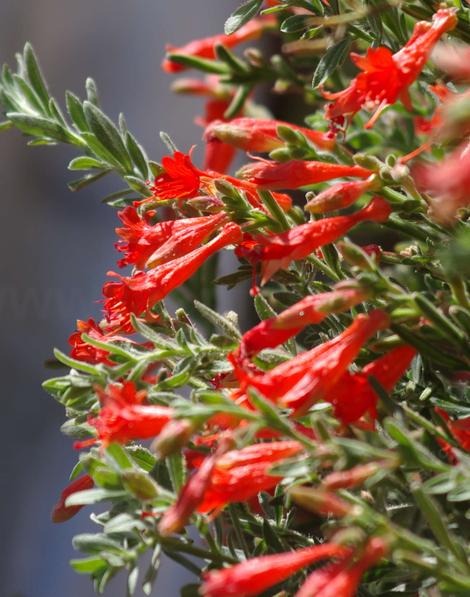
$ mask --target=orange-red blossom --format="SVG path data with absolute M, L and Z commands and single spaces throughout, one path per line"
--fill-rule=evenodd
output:
M 271 17 L 260 17 L 262 18 L 253 19 L 247 23 L 231 35 L 220 34 L 202 39 L 194 40 L 182 46 L 178 47 L 167 45 L 166 50 L 168 54 L 178 54 L 206 59 L 216 59 L 216 46 L 222 45 L 228 48 L 234 47 L 244 42 L 259 38 L 263 32 L 271 27 L 276 21 Z M 187 67 L 167 57 L 163 60 L 162 65 L 163 70 L 170 73 L 177 73 L 186 70 Z
M 378 222 L 385 222 L 392 211 L 389 205 L 383 198 L 375 197 L 367 206 L 353 214 L 322 219 L 297 226 L 283 233 L 266 236 L 257 235 L 242 242 L 236 252 L 238 256 L 246 258 L 253 263 L 261 262 L 262 284 L 268 281 L 277 270 L 287 268 L 292 261 L 304 259 L 317 249 L 336 240 L 347 233 L 352 227 L 361 222 L 368 220 Z
M 302 445 L 296 441 L 278 441 L 254 444 L 238 450 L 233 450 L 223 453 L 223 443 L 219 446 L 218 451 L 204 459 L 200 464 L 197 470 L 187 482 L 181 491 L 176 503 L 165 512 L 159 523 L 159 532 L 166 535 L 173 533 L 183 528 L 194 511 L 205 513 L 219 510 L 229 503 L 249 500 L 260 492 L 274 488 L 282 478 L 270 475 L 269 470 L 272 465 L 296 454 L 303 450 Z
M 117 213 L 124 226 L 116 228 L 116 232 L 121 239 L 116 245 L 117 249 L 125 255 L 119 262 L 119 266 L 133 265 L 140 269 L 156 266 L 186 254 L 197 248 L 213 233 L 229 220 L 226 214 L 221 212 L 213 215 L 158 222 L 154 224 L 149 223 L 147 214 L 141 216 L 134 207 L 128 207 Z
M 325 400 L 346 371 L 351 362 L 356 358 L 365 342 L 376 333 L 388 325 L 389 319 L 384 311 L 376 310 L 366 315 L 358 315 L 351 325 L 342 333 L 333 339 L 296 356 L 266 372 L 259 371 L 245 362 L 237 361 L 232 355 L 231 360 L 234 367 L 234 372 L 239 381 L 241 392 L 247 392 L 251 387 L 262 393 L 268 399 L 285 407 L 292 408 L 296 414 L 302 414 L 314 401 Z M 247 394 L 243 395 L 237 400 L 243 404 L 250 403 Z
M 239 149 L 250 152 L 269 152 L 284 145 L 284 142 L 278 134 L 278 128 L 282 126 L 301 133 L 316 146 L 323 149 L 330 149 L 334 146 L 335 141 L 331 134 L 313 130 L 277 120 L 242 117 L 234 119 L 228 122 L 215 121 L 206 128 L 204 136 L 206 141 L 210 141 L 214 138 L 229 144 Z
M 331 558 L 344 558 L 351 554 L 351 549 L 331 542 L 320 545 L 316 545 L 290 552 L 257 557 L 224 569 L 211 571 L 205 574 L 201 592 L 202 597 L 249 597 L 254 596 L 287 579 L 298 571 L 324 559 Z
M 162 165 L 165 171 L 155 179 L 150 188 L 156 200 L 189 199 L 198 197 L 200 190 L 209 195 L 213 195 L 215 191 L 214 181 L 218 179 L 224 180 L 246 193 L 248 200 L 253 207 L 262 208 L 257 186 L 249 182 L 232 177 L 216 171 L 209 170 L 205 171 L 198 168 L 191 162 L 191 156 L 177 151 L 171 156 L 167 156 L 162 159 Z M 288 195 L 280 193 L 273 193 L 273 196 L 282 208 L 287 211 L 292 207 L 292 200 Z
M 160 265 L 147 272 L 139 272 L 131 277 L 124 277 L 109 271 L 109 275 L 119 278 L 117 282 L 106 282 L 103 288 L 103 293 L 105 297 L 104 310 L 107 320 L 111 326 L 128 331 L 132 331 L 130 320 L 131 313 L 139 317 L 143 312 L 151 318 L 151 308 L 173 290 L 191 277 L 208 258 L 219 250 L 228 245 L 239 242 L 241 238 L 241 231 L 239 226 L 233 223 L 229 223 L 224 226 L 218 235 L 205 244 L 187 253 Z
M 239 347 L 236 352 L 242 359 L 251 357 L 262 350 L 268 348 L 273 348 L 285 342 L 293 336 L 298 334 L 306 325 L 319 323 L 331 313 L 337 313 L 342 312 L 365 300 L 369 294 L 366 289 L 357 285 L 350 285 L 346 282 L 338 285 L 331 291 L 305 297 L 279 314 L 261 322 L 243 335 Z
M 95 428 L 98 436 L 96 441 L 101 441 L 104 446 L 116 442 L 124 444 L 136 439 L 148 439 L 156 436 L 172 418 L 173 410 L 168 407 L 148 404 L 144 403 L 146 396 L 146 391 L 137 391 L 134 382 L 125 382 L 121 384 L 109 384 L 105 390 L 98 390 L 102 407 L 97 417 L 90 417 L 88 422 Z M 88 445 L 87 441 L 82 445 Z
M 404 47 L 394 54 L 386 47 L 369 48 L 365 57 L 352 52 L 350 58 L 362 72 L 357 76 L 345 90 L 335 93 L 323 92 L 324 97 L 332 102 L 326 106 L 326 118 L 341 125 L 345 117 L 351 118 L 360 110 L 365 107 L 377 108 L 376 113 L 366 126 L 371 127 L 385 106 L 393 104 L 400 98 L 407 108 L 411 110 L 411 104 L 408 93 L 408 88 L 418 77 L 423 69 L 434 46 L 443 34 L 456 26 L 457 20 L 455 9 L 446 8 L 436 11 L 431 22 L 421 21 L 416 24 L 411 37 Z
M 240 177 L 259 188 L 269 190 L 294 189 L 338 178 L 349 177 L 367 178 L 373 173 L 369 170 L 357 165 L 346 165 L 328 162 L 316 161 L 292 160 L 284 163 L 258 158 L 251 163 L 246 165 L 239 170 Z
M 65 503 L 67 498 L 71 495 L 77 492 L 93 488 L 94 486 L 94 480 L 88 475 L 84 475 L 75 479 L 61 492 L 60 497 L 53 509 L 51 516 L 52 521 L 55 523 L 65 522 L 74 516 L 83 506 L 79 505 L 75 506 L 66 506 Z

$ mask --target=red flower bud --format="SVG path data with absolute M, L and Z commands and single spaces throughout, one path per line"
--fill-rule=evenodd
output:
M 318 183 L 336 178 L 349 177 L 367 178 L 373 173 L 369 170 L 358 165 L 345 165 L 334 163 L 314 161 L 293 160 L 283 163 L 258 158 L 257 160 L 244 166 L 239 172 L 240 177 L 262 189 L 274 190 L 285 189 L 293 189 Z
M 359 181 L 336 183 L 309 200 L 304 208 L 312 213 L 319 214 L 341 209 L 348 207 L 358 200 L 364 193 L 373 190 L 377 190 L 380 184 L 373 176 L 368 179 L 363 181 Z
M 300 354 L 266 372 L 258 372 L 252 368 L 246 368 L 244 363 L 238 362 L 232 354 L 230 358 L 234 367 L 234 371 L 239 380 L 241 392 L 246 392 L 250 386 L 256 389 L 273 402 L 278 402 L 287 407 L 294 409 L 296 414 L 303 412 L 315 401 L 320 399 L 325 400 L 328 394 L 345 372 L 348 366 L 356 357 L 364 343 L 379 330 L 387 326 L 389 319 L 383 311 L 377 310 L 365 315 L 359 315 L 349 327 L 339 336 L 308 351 Z
M 355 506 L 332 493 L 322 488 L 318 488 L 299 486 L 293 486 L 288 491 L 294 502 L 309 511 L 324 516 L 330 515 L 338 517 L 342 517 L 347 516 L 353 513 Z
M 356 562 L 353 562 L 353 556 L 346 558 L 339 562 L 332 565 L 323 567 L 316 570 L 310 575 L 294 597 L 355 597 L 362 576 L 367 569 L 373 566 L 381 560 L 389 551 L 389 545 L 385 540 L 379 537 L 372 537 L 368 542 L 362 554 Z
M 284 141 L 278 136 L 278 127 L 284 126 L 301 133 L 316 146 L 325 149 L 331 149 L 336 142 L 329 134 L 284 122 L 275 120 L 261 119 L 242 117 L 226 122 L 215 121 L 207 127 L 204 136 L 207 142 L 216 139 L 248 152 L 269 152 L 284 145 Z
M 211 571 L 205 574 L 201 592 L 202 597 L 248 597 L 257 595 L 288 578 L 298 571 L 322 559 L 347 556 L 350 552 L 348 548 L 332 543 L 320 544 L 290 552 L 257 557 L 225 569 Z
M 350 215 L 322 219 L 297 226 L 283 233 L 266 236 L 257 235 L 251 240 L 242 242 L 237 254 L 244 257 L 253 262 L 261 261 L 262 267 L 262 284 L 266 283 L 277 270 L 287 268 L 292 261 L 303 259 L 319 248 L 336 240 L 347 233 L 351 228 L 360 222 L 368 220 L 379 222 L 386 221 L 391 212 L 389 205 L 385 200 L 376 196 L 366 207 Z
M 222 45 L 228 48 L 236 46 L 243 42 L 256 39 L 260 37 L 264 30 L 269 29 L 274 22 L 271 16 L 252 20 L 230 35 L 221 34 L 203 39 L 195 40 L 181 47 L 176 47 L 168 45 L 166 49 L 168 53 L 179 54 L 207 59 L 216 59 L 215 49 L 217 45 Z M 176 73 L 187 69 L 184 66 L 167 58 L 162 63 L 163 70 L 170 73 Z
M 331 313 L 340 313 L 365 300 L 369 293 L 361 287 L 345 287 L 306 297 L 276 316 L 263 321 L 243 335 L 238 352 L 241 358 L 247 358 L 266 348 L 273 348 L 285 342 L 290 338 L 300 332 L 306 325 L 319 323 Z
M 83 476 L 75 479 L 61 492 L 60 498 L 54 507 L 51 516 L 53 522 L 56 523 L 64 522 L 74 516 L 83 506 L 79 505 L 75 506 L 66 506 L 65 503 L 67 498 L 71 495 L 77 492 L 93 488 L 94 482 L 92 478 L 88 475 Z

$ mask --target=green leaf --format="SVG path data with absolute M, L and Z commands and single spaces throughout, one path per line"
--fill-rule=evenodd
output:
M 10 129 L 13 127 L 13 123 L 12 122 L 7 120 L 7 121 L 0 122 L 0 132 L 6 130 Z
M 232 34 L 257 15 L 262 5 L 262 0 L 250 0 L 243 4 L 231 14 L 225 23 L 224 27 L 224 31 L 226 35 Z
M 126 171 L 132 171 L 132 166 L 129 155 L 122 139 L 115 125 L 98 107 L 86 100 L 83 105 L 85 117 L 90 128 L 98 140 L 111 154 L 117 158 Z
M 117 443 L 111 443 L 106 449 L 106 453 L 112 460 L 117 466 L 121 470 L 132 469 L 133 465 L 131 459 L 127 453 L 124 447 Z
M 48 137 L 59 141 L 66 142 L 70 141 L 62 126 L 54 121 L 38 116 L 34 116 L 16 112 L 7 112 L 6 116 L 19 130 L 28 135 L 39 137 Z
M 154 467 L 156 463 L 156 459 L 154 455 L 146 448 L 138 445 L 134 445 L 126 447 L 126 452 L 138 466 L 147 472 L 150 472 Z
M 236 341 L 240 340 L 241 336 L 240 332 L 230 320 L 196 300 L 195 299 L 194 305 L 201 315 L 216 327 L 224 332 L 228 336 Z
M 309 15 L 291 15 L 284 20 L 281 24 L 280 30 L 285 33 L 292 33 L 304 30 L 308 25 Z
M 229 120 L 237 116 L 244 106 L 253 88 L 251 84 L 245 85 L 240 85 L 237 90 L 224 114 L 224 118 Z
M 101 377 L 102 373 L 97 366 L 74 359 L 61 352 L 59 349 L 54 349 L 54 355 L 56 359 L 65 365 L 73 369 L 87 373 L 93 375 L 97 377 Z
M 103 169 L 106 165 L 94 158 L 86 156 L 81 156 L 76 158 L 75 158 L 69 163 L 68 168 L 70 170 L 75 171 L 95 169 Z
M 134 176 L 127 175 L 123 177 L 128 184 L 131 189 L 136 192 L 145 197 L 147 197 L 150 195 L 150 191 L 144 181 Z
M 83 574 L 93 574 L 108 567 L 108 563 L 104 559 L 100 557 L 87 557 L 89 558 L 76 559 L 70 560 L 70 564 L 73 569 L 78 573 Z
M 87 99 L 90 103 L 99 108 L 100 104 L 97 86 L 94 80 L 90 77 L 88 77 L 85 84 Z
M 130 132 L 127 132 L 125 136 L 126 144 L 127 149 L 139 172 L 145 180 L 149 175 L 148 160 L 142 147 L 138 143 L 134 137 Z
M 27 101 L 31 106 L 31 111 L 40 114 L 44 113 L 44 107 L 42 104 L 40 99 L 34 89 L 22 78 L 18 74 L 13 74 L 13 79 L 18 89 L 17 95 L 21 98 L 21 102 L 25 105 Z
M 254 301 L 254 306 L 260 320 L 266 320 L 276 316 L 277 314 L 271 306 L 265 297 L 260 293 L 255 296 Z
M 78 179 L 69 182 L 67 185 L 70 191 L 74 192 L 78 191 L 92 183 L 98 180 L 110 172 L 111 170 L 107 169 L 98 172 L 94 174 L 88 174 Z
M 169 53 L 166 57 L 173 62 L 180 64 L 187 68 L 194 68 L 203 72 L 214 74 L 228 74 L 229 70 L 226 64 L 214 60 L 210 60 L 185 54 Z
M 87 131 L 89 130 L 87 122 L 85 116 L 82 104 L 80 100 L 76 95 L 69 91 L 66 91 L 66 103 L 68 112 L 74 124 L 79 131 Z
M 74 536 L 72 543 L 74 548 L 78 550 L 90 553 L 98 553 L 105 550 L 115 550 L 118 552 L 123 552 L 119 542 L 108 537 L 104 534 L 99 534 L 85 533 Z
M 146 572 L 144 577 L 142 586 L 142 590 L 145 595 L 151 595 L 153 585 L 157 577 L 160 565 L 161 545 L 157 543 L 154 548 L 152 553 L 151 560 L 150 564 Z
M 43 78 L 39 64 L 32 46 L 28 41 L 25 46 L 23 55 L 29 82 L 46 109 L 49 101 L 49 93 L 44 78 Z
M 128 494 L 122 490 L 113 490 L 102 488 L 94 488 L 77 492 L 67 497 L 65 504 L 68 507 L 73 506 L 94 504 L 100 502 L 111 499 L 122 498 Z
M 346 35 L 344 38 L 327 50 L 320 60 L 313 76 L 312 83 L 312 88 L 315 89 L 318 87 L 330 77 L 338 67 L 342 65 L 348 55 L 352 42 L 352 38 Z
M 180 453 L 176 453 L 167 457 L 166 461 L 168 466 L 168 470 L 175 493 L 179 492 L 185 483 L 186 473 L 185 463 L 183 455 Z

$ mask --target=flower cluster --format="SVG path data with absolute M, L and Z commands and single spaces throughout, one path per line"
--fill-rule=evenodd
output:
M 110 510 L 93 516 L 101 532 L 77 537 L 75 544 L 89 555 L 72 563 L 79 572 L 90 572 L 99 591 L 119 569 L 128 569 L 130 594 L 139 575 L 138 556 L 149 548 L 154 551 L 142 584 L 149 595 L 162 551 L 201 577 L 197 592 L 204 597 L 272 595 L 351 597 L 355 595 L 462 595 L 470 592 L 468 534 L 470 423 L 469 372 L 470 302 L 468 294 L 469 246 L 470 122 L 468 48 L 444 40 L 450 32 L 469 40 L 467 9 L 443 6 L 359 2 L 353 11 L 347 2 L 245 2 L 227 21 L 225 33 L 167 49 L 162 70 L 173 75 L 191 69 L 203 72 L 203 78 L 179 78 L 173 91 L 204 98 L 201 164 L 192 149 L 181 151 L 162 133 L 168 149 L 159 164 L 150 160 L 121 122 L 119 130 L 93 101 L 68 100 L 74 128 L 44 130 L 39 141 L 64 140 L 88 149 L 81 162 L 122 174 L 130 190 L 117 195 L 116 264 L 102 288 L 102 320 L 79 320 L 69 340 L 71 354 L 55 353 L 71 372 L 44 385 L 66 409 L 65 432 L 75 438 L 79 461 L 51 516 L 61 523 L 94 502 L 110 502 Z M 46 85 L 38 86 L 39 69 L 29 48 L 16 80 L 7 70 L 0 87 L 11 123 L 32 136 L 54 111 L 40 115 L 33 129 L 15 115 L 24 104 L 11 91 L 17 85 L 39 104 Z M 235 312 L 217 313 L 215 286 L 218 256 L 229 253 L 232 271 L 216 281 L 229 287 L 251 279 L 251 298 L 260 320 L 241 332 Z M 283 121 L 258 104 L 257 85 L 269 83 L 280 98 L 305 98 L 305 122 L 293 108 Z M 282 38 L 280 53 L 266 59 L 261 49 L 250 47 L 238 56 L 236 47 L 268 35 Z M 232 164 L 238 151 L 247 162 L 235 173 Z M 187 532 L 190 525 L 202 538 L 195 544 Z M 361 71 L 345 86 L 354 64 Z

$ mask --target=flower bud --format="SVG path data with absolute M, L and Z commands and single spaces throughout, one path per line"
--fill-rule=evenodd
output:
M 295 125 L 286 122 L 269 119 L 242 117 L 225 122 L 219 120 L 211 123 L 206 129 L 204 137 L 207 142 L 215 138 L 245 151 L 267 153 L 282 147 L 286 142 L 295 146 L 300 145 L 306 146 L 306 139 L 316 146 L 325 149 L 331 149 L 336 141 L 327 133 Z
M 304 208 L 314 214 L 320 214 L 335 210 L 346 208 L 351 205 L 365 193 L 369 191 L 375 191 L 379 189 L 381 185 L 380 180 L 374 175 L 365 180 L 337 183 L 315 196 L 308 194 L 309 201 Z
M 358 165 L 376 172 L 379 171 L 383 164 L 379 159 L 374 156 L 358 153 L 354 155 L 354 162 Z
M 288 492 L 294 502 L 307 510 L 320 515 L 332 515 L 342 517 L 356 513 L 358 507 L 351 504 L 340 498 L 333 493 L 322 489 L 302 486 L 297 486 L 289 489 Z
M 367 251 L 363 248 L 347 240 L 343 240 L 337 243 L 337 246 L 344 260 L 351 265 L 358 267 L 362 270 L 369 271 L 375 270 L 373 262 L 375 259 L 371 259 Z
M 375 474 L 381 469 L 390 467 L 387 462 L 371 462 L 366 464 L 356 466 L 348 470 L 333 472 L 323 479 L 322 486 L 329 491 L 333 491 L 342 488 L 350 488 L 364 483 L 369 478 Z
M 151 448 L 156 453 L 159 458 L 165 458 L 178 451 L 184 446 L 185 446 L 198 425 L 187 420 L 173 420 L 167 424 L 159 435 L 152 444 Z
M 143 501 L 155 499 L 159 493 L 158 486 L 152 478 L 142 470 L 133 469 L 129 469 L 122 472 L 121 477 L 124 485 L 134 496 Z

